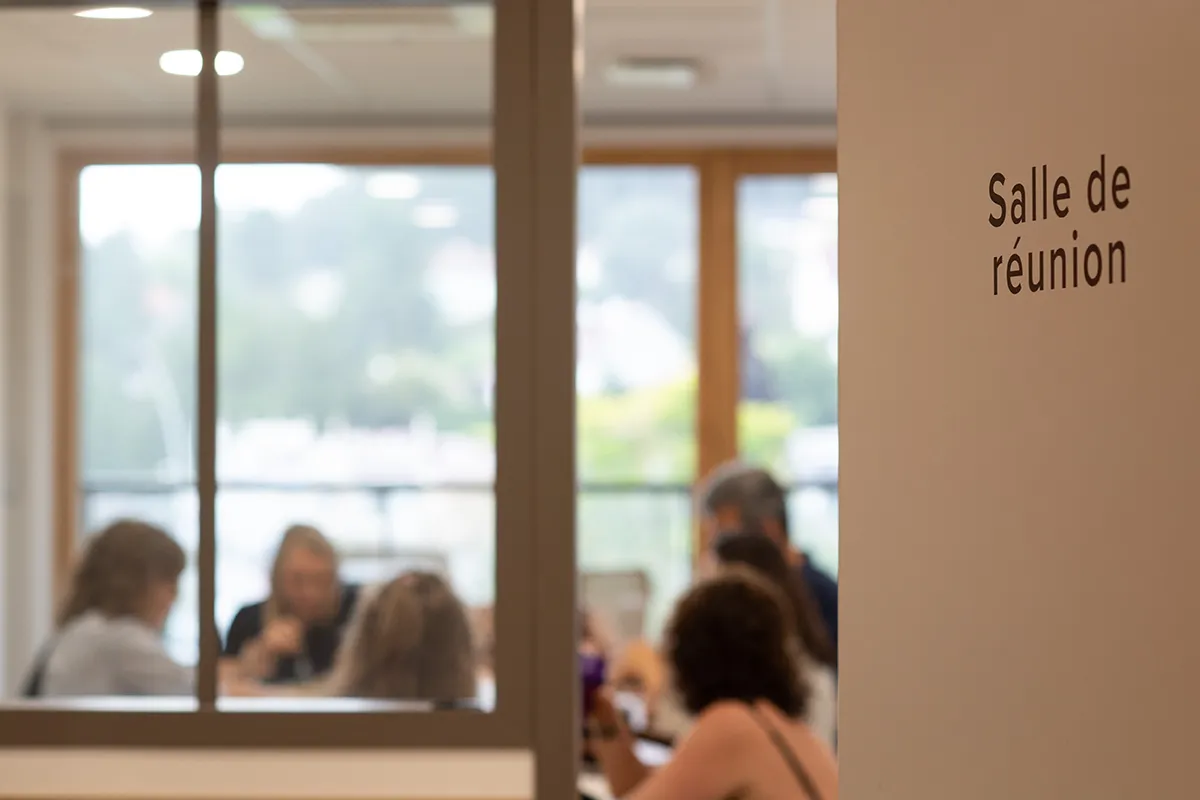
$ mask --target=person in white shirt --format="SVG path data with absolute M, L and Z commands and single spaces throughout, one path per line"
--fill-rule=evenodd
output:
M 806 721 L 811 729 L 831 747 L 835 746 L 837 719 L 837 651 L 825 626 L 818 608 L 808 589 L 795 573 L 784 554 L 770 538 L 762 534 L 733 532 L 719 535 L 712 542 L 710 551 L 718 568 L 743 566 L 752 569 L 776 585 L 786 598 L 791 608 L 800 649 L 800 673 L 809 686 L 810 693 Z
M 789 604 L 799 646 L 797 669 L 809 689 L 804 719 L 809 729 L 831 749 L 836 745 L 837 711 L 836 651 L 822 625 L 821 619 L 803 584 L 799 582 L 782 551 L 767 537 L 759 533 L 723 533 L 715 537 L 702 570 L 710 575 L 728 568 L 749 568 L 766 579 L 778 588 Z M 656 734 L 678 737 L 690 727 L 692 720 L 682 709 L 676 693 L 668 689 L 657 704 L 653 716 L 653 729 Z
M 27 695 L 51 697 L 82 696 L 185 696 L 193 693 L 194 679 L 192 670 L 175 662 L 165 650 L 161 633 L 178 593 L 178 581 L 186 562 L 184 550 L 162 529 L 140 521 L 123 520 L 113 523 L 90 540 L 74 575 L 68 599 L 60 612 L 56 632 L 35 668 Z

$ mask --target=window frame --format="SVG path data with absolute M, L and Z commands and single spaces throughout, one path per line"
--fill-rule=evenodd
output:
M 740 446 L 737 420 L 742 391 L 740 337 L 741 326 L 739 229 L 741 212 L 738 189 L 742 178 L 757 176 L 802 176 L 837 173 L 837 153 L 835 147 L 788 149 L 755 148 L 709 154 L 701 188 L 701 268 L 698 318 L 699 356 L 697 475 L 701 477 L 723 463 L 740 457 Z M 708 533 L 698 523 L 695 527 L 695 554 L 700 554 L 709 546 Z
M 583 150 L 583 166 L 686 166 L 696 170 L 699 229 L 697 291 L 697 476 L 738 455 L 737 410 L 740 399 L 740 356 L 736 343 L 740 323 L 738 302 L 737 189 L 742 177 L 756 175 L 803 175 L 836 172 L 836 152 L 827 148 L 593 147 Z M 331 746 L 331 736 L 316 725 L 317 716 L 338 732 L 337 746 L 350 747 L 373 745 L 458 747 L 519 746 L 529 741 L 501 723 L 499 712 L 486 715 L 452 712 L 398 716 L 390 714 L 289 714 L 214 712 L 203 711 L 161 715 L 87 712 L 0 711 L 0 720 L 29 715 L 28 726 L 0 726 L 23 731 L 19 737 L 0 736 L 0 747 L 13 744 L 48 746 L 139 745 L 209 746 L 216 742 L 245 747 Z M 78 368 L 80 237 L 78 222 L 80 172 L 92 165 L 197 163 L 183 146 L 63 148 L 56 153 L 55 251 L 60 276 L 55 301 L 55 353 L 54 532 L 53 567 L 55 596 L 65 588 L 79 529 L 79 424 Z M 393 147 L 299 146 L 267 149 L 243 144 L 222 153 L 222 164 L 315 163 L 355 166 L 492 166 L 492 154 L 487 147 Z M 532 644 L 520 631 L 511 631 L 497 616 L 497 641 Z M 234 741 L 214 735 L 228 724 L 221 719 L 238 718 Z M 692 558 L 697 559 L 705 546 L 697 524 Z M 469 716 L 471 732 L 459 736 L 458 716 Z M 408 718 L 420 722 L 420 734 L 407 733 Z M 371 723 L 383 721 L 389 729 L 386 736 Z M 342 736 L 352 726 L 360 733 Z M 155 720 L 145 728 L 140 720 Z

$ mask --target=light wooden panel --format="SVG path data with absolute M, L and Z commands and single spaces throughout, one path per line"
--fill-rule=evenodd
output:
M 700 272 L 698 284 L 697 340 L 698 344 L 697 477 L 701 477 L 722 462 L 737 455 L 736 411 L 740 393 L 739 362 L 736 208 L 736 176 L 731 159 L 713 156 L 702 164 L 700 199 Z

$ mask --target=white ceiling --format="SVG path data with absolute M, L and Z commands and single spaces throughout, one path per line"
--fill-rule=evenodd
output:
M 835 101 L 835 0 L 588 0 L 585 20 L 586 75 L 581 102 L 590 118 L 627 122 L 677 120 L 742 123 L 832 120 Z M 310 34 L 288 42 L 270 41 L 255 33 L 242 11 L 223 10 L 222 48 L 240 52 L 247 62 L 243 74 L 222 79 L 222 107 L 229 119 L 280 117 L 325 120 L 355 118 L 478 118 L 490 109 L 491 35 L 470 30 L 481 21 L 469 14 L 455 22 L 443 11 L 398 4 L 369 11 L 292 12 L 300 21 L 333 23 L 346 42 Z M 36 112 L 54 118 L 134 118 L 189 115 L 194 103 L 194 80 L 166 75 L 157 66 L 162 51 L 196 47 L 196 13 L 188 9 L 164 9 L 143 20 L 110 21 L 75 18 L 71 9 L 0 9 L 0 103 L 12 110 Z M 616 59 L 631 58 L 696 58 L 701 67 L 698 84 L 688 90 L 610 86 L 604 72 Z M 351 22 L 370 22 L 349 32 L 343 26 Z

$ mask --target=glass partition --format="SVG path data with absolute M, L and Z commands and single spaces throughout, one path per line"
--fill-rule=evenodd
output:
M 695 550 L 691 490 L 704 440 L 719 442 L 775 469 L 791 486 L 792 537 L 828 572 L 837 572 L 836 176 L 741 169 L 741 156 L 724 151 L 604 153 L 578 172 L 579 215 L 570 204 L 574 139 L 553 132 L 566 113 L 538 103 L 531 50 L 537 36 L 532 2 L 517 0 L 503 12 L 478 3 L 224 4 L 219 13 L 177 3 L 137 18 L 76 17 L 71 8 L 0 12 L 0 43 L 28 39 L 60 54 L 40 65 L 54 91 L 13 80 L 1 88 L 5 248 L 6 329 L 4 415 L 17 460 L 11 528 L 38 532 L 5 545 L 4 677 L 18 709 L 0 721 L 0 744 L 79 744 L 529 746 L 537 720 L 562 709 L 534 707 L 533 675 L 555 703 L 572 693 L 566 644 L 574 613 L 560 598 L 574 596 L 572 524 L 577 523 L 583 604 L 603 605 L 631 586 L 639 605 L 601 607 L 621 641 L 655 639 L 675 597 L 689 582 Z M 161 527 L 182 563 L 158 653 L 186 688 L 21 699 L 16 691 L 55 632 L 54 621 L 93 535 L 121 518 Z M 459 631 L 440 651 L 467 665 L 451 689 L 372 681 L 354 666 L 422 651 L 416 623 L 389 630 L 382 617 L 432 620 L 435 609 L 449 614 L 427 632 Z M 701 363 L 740 336 L 741 399 L 698 425 Z M 702 275 L 729 275 L 724 298 L 740 297 L 740 314 L 727 314 L 697 296 Z M 196 715 L 195 670 L 212 677 L 219 695 Z M 79 87 L 69 88 L 65 52 L 80 55 Z M 15 75 L 11 53 L 0 52 L 0 74 Z
M 491 710 L 496 694 L 490 654 L 495 586 L 495 240 L 494 180 L 489 167 L 399 165 L 350 167 L 311 164 L 225 164 L 217 174 L 220 222 L 218 495 L 216 615 L 232 688 L 249 693 L 286 693 L 327 678 L 331 695 L 467 703 Z M 414 665 L 377 671 L 370 663 Z M 379 617 L 378 630 L 363 623 Z
M 490 706 L 495 684 L 487 668 L 495 587 L 493 386 L 494 382 L 494 181 L 487 167 L 435 166 L 342 167 L 322 164 L 227 164 L 218 171 L 221 339 L 216 623 L 231 661 L 246 643 L 245 621 L 272 592 L 271 571 L 280 539 L 289 526 L 307 524 L 323 532 L 341 560 L 341 585 L 350 593 L 385 583 L 407 571 L 433 572 L 450 580 L 478 646 L 478 685 L 477 695 Z M 120 233 L 135 241 L 150 227 L 162 238 L 160 248 L 134 264 L 146 277 L 137 288 L 165 321 L 136 341 L 146 355 L 127 384 L 145 375 L 151 412 L 124 430 L 123 447 L 106 446 L 113 399 L 92 389 L 92 374 L 123 361 L 113 310 L 122 288 L 100 262 L 87 270 L 81 293 L 84 326 L 108 331 L 107 337 L 85 338 L 84 436 L 86 453 L 81 481 L 85 530 L 95 530 L 114 518 L 136 517 L 187 533 L 188 564 L 182 593 L 166 626 L 168 649 L 180 663 L 194 665 L 198 657 L 195 543 L 197 508 L 194 479 L 195 219 L 198 171 L 187 165 L 107 165 L 86 168 L 81 179 L 80 225 L 87 232 L 118 208 L 126 221 Z M 283 654 L 270 683 L 273 692 L 304 681 L 293 672 L 311 653 Z M 84 238 L 85 266 L 109 256 L 113 243 Z M 327 658 L 313 676 L 330 670 Z
M 534 413 L 568 430 L 571 407 L 547 381 L 571 382 L 565 361 L 529 381 L 540 344 L 529 334 L 541 261 L 557 260 L 562 247 L 535 247 L 536 198 L 561 193 L 555 207 L 573 215 L 574 189 L 552 177 L 575 172 L 574 131 L 558 131 L 563 147 L 537 149 L 538 98 L 515 89 L 533 85 L 534 6 L 515 1 L 497 16 L 488 3 L 430 3 L 171 4 L 143 9 L 4 10 L 4 31 L 78 56 L 79 88 L 4 85 L 2 99 L 20 107 L 22 125 L 1 125 L 5 171 L 27 147 L 30 173 L 11 176 L 13 186 L 52 185 L 29 206 L 59 222 L 29 224 L 28 263 L 5 273 L 6 287 L 54 307 L 40 341 L 55 342 L 54 376 L 32 380 L 53 398 L 43 428 L 28 434 L 28 450 L 54 442 L 51 504 L 29 498 L 29 524 L 56 531 L 45 581 L 5 587 L 5 676 L 19 659 L 38 684 L 5 711 L 0 745 L 367 746 L 531 746 L 535 589 L 535 541 L 538 530 L 570 530 L 574 501 L 533 512 L 537 470 L 570 478 L 571 445 L 535 441 Z M 98 647 L 150 659 L 100 685 Z M 315 159 L 304 141 L 356 140 L 350 158 Z M 413 143 L 439 140 L 438 128 L 460 131 L 455 147 L 442 153 Z M 569 578 L 574 555 L 548 539 L 541 563 L 557 558 Z M 106 630 L 77 641 L 75 605 Z M 26 619 L 14 619 L 8 600 L 26 591 L 37 602 Z M 95 666 L 79 685 L 64 683 L 65 664 Z M 32 287 L 38 258 L 61 269 Z M 508 98 L 491 134 L 493 92 Z M 95 601 L 96 587 L 122 595 L 119 601 Z M 510 54 L 493 69 L 493 56 L 504 41 Z M 572 314 L 546 322 L 573 331 Z M 35 241 L 55 227 L 56 248 Z M 5 212 L 6 229 L 26 218 Z M 572 639 L 559 624 L 564 653 Z
M 180 524 L 176 500 L 146 504 L 135 494 L 111 495 L 106 503 L 82 504 L 77 495 L 53 496 L 45 491 L 65 479 L 132 487 L 167 470 L 181 483 L 194 475 L 191 441 L 195 398 L 198 169 L 187 164 L 113 172 L 59 146 L 59 135 L 97 118 L 159 115 L 186 130 L 195 127 L 196 84 L 159 68 L 165 52 L 198 47 L 196 9 L 155 3 L 135 13 L 117 14 L 56 4 L 0 9 L 0 104 L 7 213 L 0 222 L 4 243 L 6 329 L 20 334 L 8 342 L 7 384 L 15 386 L 4 424 L 16 450 L 9 467 L 21 465 L 22 479 L 12 495 L 16 514 L 6 530 L 5 681 L 12 703 L 71 709 L 81 697 L 102 698 L 145 692 L 169 696 L 172 709 L 194 708 L 194 666 L 175 657 L 194 652 L 197 581 L 188 560 L 198 544 L 194 497 L 181 499 L 194 512 Z M 102 651 L 143 654 L 137 676 L 111 668 Z M 191 202 L 167 208 L 155 204 L 153 197 L 180 185 Z M 195 161 L 194 143 L 183 141 L 178 160 Z M 64 218 L 52 212 L 57 206 L 80 212 Z M 169 634 L 162 648 L 156 634 L 164 625 Z
M 179 593 L 165 620 L 164 637 L 167 654 L 181 666 L 194 669 L 198 654 L 196 549 L 198 544 L 195 452 L 197 225 L 200 174 L 193 164 L 165 165 L 98 165 L 85 167 L 79 176 L 79 287 L 80 363 L 78 372 L 81 509 L 78 552 L 83 552 L 91 538 L 119 520 L 141 520 L 168 531 L 182 547 Z M 52 680 L 45 688 L 47 698 L 58 694 Z M 193 695 L 192 686 L 185 685 L 182 693 Z

